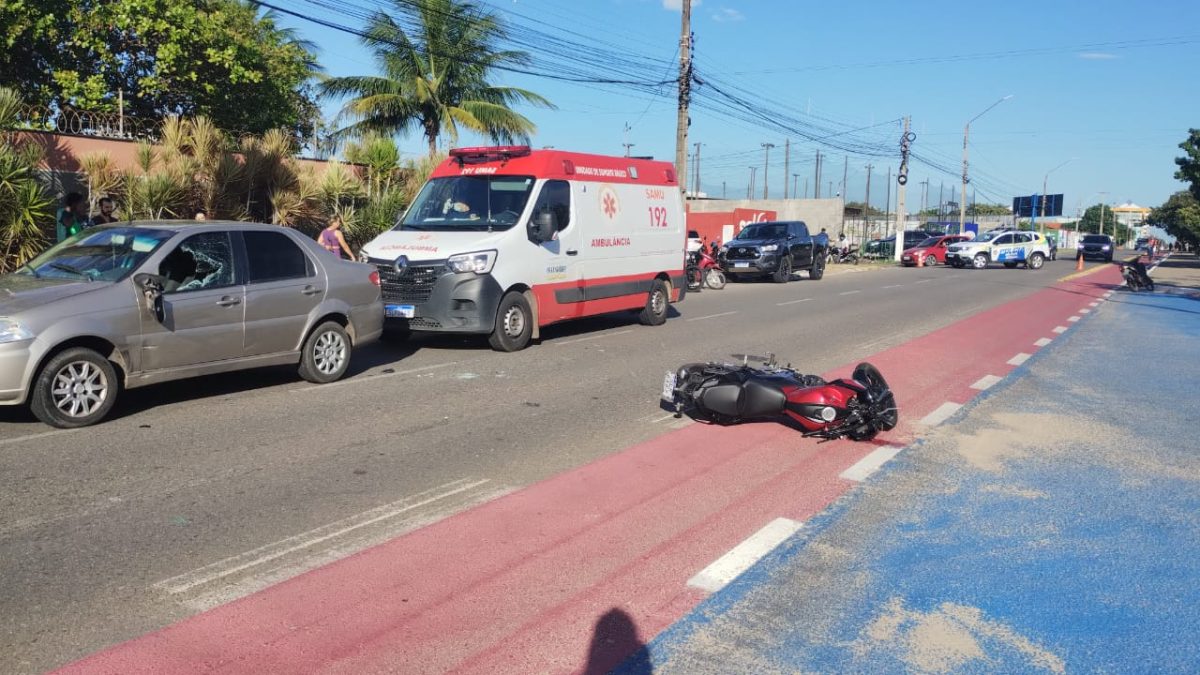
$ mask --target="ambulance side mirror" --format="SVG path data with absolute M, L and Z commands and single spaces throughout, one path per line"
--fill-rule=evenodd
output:
M 529 226 L 529 237 L 531 241 L 538 244 L 552 240 L 554 234 L 557 230 L 557 218 L 552 210 L 546 209 L 536 213 Z

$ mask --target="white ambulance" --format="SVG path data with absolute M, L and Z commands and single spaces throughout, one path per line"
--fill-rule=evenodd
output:
M 396 226 L 364 246 L 361 259 L 379 268 L 386 316 L 385 338 L 403 338 L 413 331 L 489 334 L 492 347 L 506 352 L 524 348 L 546 325 L 565 320 L 624 310 L 637 310 L 644 325 L 664 324 L 670 303 L 682 300 L 685 292 L 685 215 L 673 165 L 665 162 L 506 146 L 454 149 L 433 174 Z

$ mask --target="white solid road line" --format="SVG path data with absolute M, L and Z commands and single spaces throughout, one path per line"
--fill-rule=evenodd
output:
M 606 333 L 605 333 L 572 339 L 552 342 L 551 344 L 562 345 L 572 344 L 626 334 L 633 332 L 632 329 Z
M 994 375 L 989 374 L 981 378 L 970 386 L 973 389 L 979 390 L 981 391 L 986 390 L 998 383 L 1002 380 L 1002 378 Z
M 945 402 L 932 412 L 920 420 L 919 424 L 930 427 L 939 425 L 950 417 L 962 407 L 961 403 Z
M 1052 338 L 1043 337 L 1038 339 L 1034 344 L 1038 347 L 1044 347 L 1048 345 L 1052 342 Z
M 1031 355 L 1027 353 L 1018 353 L 1013 357 L 1006 362 L 1010 365 L 1017 366 L 1021 365 L 1029 359 Z
M 1059 334 L 1065 333 L 1069 328 L 1065 326 L 1057 326 L 1052 330 L 1056 333 Z
M 801 522 L 785 518 L 777 518 L 742 542 L 688 580 L 687 585 L 713 593 L 719 590 L 745 571 L 784 541 L 797 532 L 802 526 Z
M 777 306 L 783 306 L 795 304 L 809 301 L 813 298 L 804 298 L 801 299 L 777 303 Z
M 728 311 L 730 312 L 725 312 L 709 315 L 687 319 L 686 320 L 687 322 L 691 322 L 732 315 L 738 313 L 737 311 Z
M 473 480 L 464 478 L 383 506 L 378 507 L 335 522 L 219 561 L 156 583 L 152 585 L 173 594 L 183 593 L 193 588 L 262 564 L 353 531 L 486 484 L 490 479 Z
M 840 474 L 841 478 L 857 482 L 862 482 L 900 452 L 902 448 L 896 447 L 882 447 L 873 451 Z
M 1069 323 L 1070 322 L 1078 322 L 1081 318 L 1080 316 L 1076 315 L 1077 316 L 1072 316 L 1068 318 Z
M 324 384 L 301 387 L 289 390 L 294 393 L 326 390 L 340 386 L 373 381 L 379 379 L 418 373 L 458 365 L 455 361 L 388 373 L 380 373 Z
M 847 291 L 839 293 L 839 295 L 843 296 L 847 295 L 856 294 L 861 292 L 861 290 L 850 290 L 852 291 Z

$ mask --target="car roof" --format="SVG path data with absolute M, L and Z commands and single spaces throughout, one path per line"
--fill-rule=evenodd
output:
M 249 222 L 225 220 L 207 220 L 203 221 L 187 220 L 140 220 L 136 221 L 120 221 L 101 226 L 105 228 L 133 227 L 180 232 L 202 232 L 206 231 L 238 229 L 247 230 L 290 229 L 282 226 L 266 223 Z

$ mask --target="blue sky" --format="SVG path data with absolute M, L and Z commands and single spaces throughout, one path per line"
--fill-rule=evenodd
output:
M 1174 159 L 1189 127 L 1200 127 L 1200 3 L 1176 0 L 1135 3 L 1101 0 L 1094 2 L 821 2 L 770 0 L 702 0 L 693 10 L 698 76 L 765 106 L 832 133 L 871 127 L 840 137 L 889 155 L 850 154 L 846 190 L 849 200 L 863 199 L 868 162 L 875 166 L 870 201 L 882 208 L 886 195 L 885 172 L 898 166 L 899 118 L 910 114 L 917 139 L 912 149 L 950 173 L 915 162 L 910 166 L 909 211 L 921 204 L 922 181 L 929 180 L 929 205 L 937 202 L 940 186 L 958 191 L 964 123 L 1005 95 L 1014 95 L 971 124 L 970 161 L 978 200 L 1010 203 L 1013 195 L 1039 192 L 1049 170 L 1049 193 L 1063 192 L 1065 213 L 1072 216 L 1080 203 L 1133 201 L 1153 207 L 1184 186 L 1173 179 Z M 556 103 L 557 109 L 521 108 L 539 127 L 532 145 L 620 155 L 627 136 L 635 154 L 674 159 L 675 88 L 665 85 L 657 95 L 620 86 L 565 83 L 537 77 L 498 73 L 497 81 L 534 90 Z M 672 79 L 679 29 L 678 0 L 484 0 L 510 23 L 589 45 L 657 60 L 663 72 L 646 72 L 646 79 Z M 710 86 L 699 86 L 688 143 L 701 142 L 701 188 L 713 196 L 745 197 L 751 166 L 757 166 L 757 196 L 762 196 L 763 142 L 773 143 L 768 171 L 772 197 L 783 196 L 785 131 L 721 115 L 727 108 Z M 285 16 L 283 22 L 320 47 L 319 59 L 330 75 L 375 74 L 371 58 L 354 37 Z M 826 152 L 821 191 L 841 190 L 844 151 L 791 135 L 793 183 L 801 194 L 812 179 L 817 147 Z M 281 7 L 359 27 L 362 22 L 303 0 L 278 0 Z M 424 141 L 416 135 L 397 139 L 409 155 L 424 153 Z M 326 112 L 335 115 L 339 104 L 327 101 Z M 374 0 L 349 0 L 361 6 L 375 6 Z M 459 146 L 482 142 L 465 135 Z

